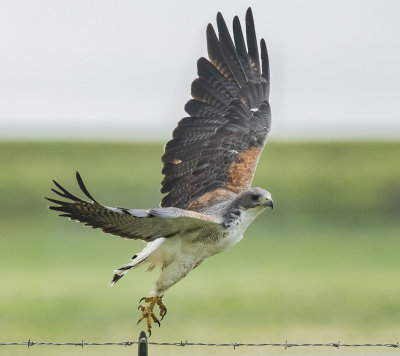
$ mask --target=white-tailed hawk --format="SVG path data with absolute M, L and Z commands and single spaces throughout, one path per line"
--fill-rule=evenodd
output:
M 148 297 L 142 299 L 140 321 L 146 319 L 150 334 L 152 320 L 160 324 L 152 309 L 158 304 L 161 318 L 166 314 L 166 308 L 162 301 L 165 292 L 203 262 L 205 258 L 224 251 L 241 240 L 244 232 L 251 222 L 267 207 L 274 207 L 270 193 L 260 188 L 250 188 L 257 163 L 271 126 L 271 118 L 269 100 L 270 79 L 267 49 L 263 38 L 260 43 L 260 57 L 251 8 L 246 12 L 246 41 L 237 15 L 233 21 L 233 41 L 221 13 L 217 15 L 218 37 L 210 23 L 207 28 L 208 59 L 200 58 L 197 63 L 198 77 L 192 82 L 191 93 L 193 98 L 184 106 L 188 116 L 181 120 L 173 133 L 173 138 L 167 143 L 162 157 L 163 167 L 162 193 L 166 193 L 159 208 L 144 210 L 106 207 L 96 201 L 87 190 L 79 174 L 75 174 L 79 185 L 88 201 L 73 195 L 54 181 L 57 188 L 51 190 L 65 200 L 46 198 L 54 204 L 50 209 L 61 212 L 60 216 L 64 216 L 105 232 L 129 239 L 140 239 L 147 243 L 144 249 L 133 257 L 130 263 L 116 270 L 111 284 L 115 283 L 129 270 L 147 264 L 150 271 L 160 266 L 161 273 Z

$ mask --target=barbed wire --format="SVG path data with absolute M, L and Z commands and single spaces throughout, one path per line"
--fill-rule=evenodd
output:
M 346 347 L 352 347 L 356 348 L 363 347 L 380 347 L 400 349 L 399 342 L 391 343 L 363 343 L 365 344 L 355 343 L 352 344 L 348 343 L 335 342 L 325 343 L 291 343 L 287 341 L 283 343 L 208 343 L 183 341 L 177 342 L 156 342 L 148 341 L 147 345 L 164 346 L 175 346 L 179 347 L 194 346 L 217 347 L 232 347 L 235 349 L 239 347 L 282 347 L 286 349 L 296 347 L 331 347 L 335 348 Z M 27 346 L 28 348 L 37 345 L 62 346 L 75 346 L 79 347 L 92 346 L 123 346 L 127 347 L 140 344 L 140 341 L 110 342 L 86 342 L 82 340 L 81 342 L 39 342 L 28 340 L 29 341 L 15 342 L 0 342 L 0 346 Z

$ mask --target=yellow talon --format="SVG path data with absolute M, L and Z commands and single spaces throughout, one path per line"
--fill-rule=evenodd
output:
M 146 306 L 139 305 L 139 309 L 141 309 L 142 313 L 142 314 L 137 323 L 138 324 L 144 319 L 148 320 L 147 321 L 147 327 L 149 335 L 150 337 L 151 335 L 151 329 L 152 327 L 151 322 L 152 320 L 160 326 L 160 322 L 157 318 L 153 312 L 154 306 L 157 304 L 159 308 L 160 312 L 161 320 L 163 319 L 167 312 L 167 308 L 165 306 L 162 301 L 162 296 L 157 296 L 153 297 L 146 297 L 141 299 L 140 302 L 144 301 L 144 302 L 150 304 Z

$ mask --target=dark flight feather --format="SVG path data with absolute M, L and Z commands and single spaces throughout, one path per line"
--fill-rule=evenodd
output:
M 248 53 L 250 60 L 251 65 L 257 74 L 260 74 L 260 68 L 258 48 L 258 44 L 256 36 L 253 15 L 251 9 L 252 8 L 249 8 L 246 13 L 246 35 L 247 39 Z
M 219 40 L 224 57 L 229 66 L 234 73 L 233 73 L 239 85 L 240 86 L 247 82 L 248 80 L 238 57 L 236 50 L 222 14 L 218 11 L 217 18 L 217 23 L 219 36 Z
M 206 33 L 207 35 L 207 46 L 209 58 L 216 68 L 227 78 L 236 85 L 238 85 L 238 82 L 235 76 L 233 71 L 230 67 L 229 64 L 225 58 L 220 44 L 216 34 L 212 25 L 208 24 Z

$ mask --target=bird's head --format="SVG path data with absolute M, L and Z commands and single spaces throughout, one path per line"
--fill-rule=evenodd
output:
M 251 188 L 242 192 L 237 196 L 236 200 L 239 207 L 246 210 L 251 209 L 263 210 L 268 207 L 273 208 L 273 201 L 269 192 L 261 188 Z

